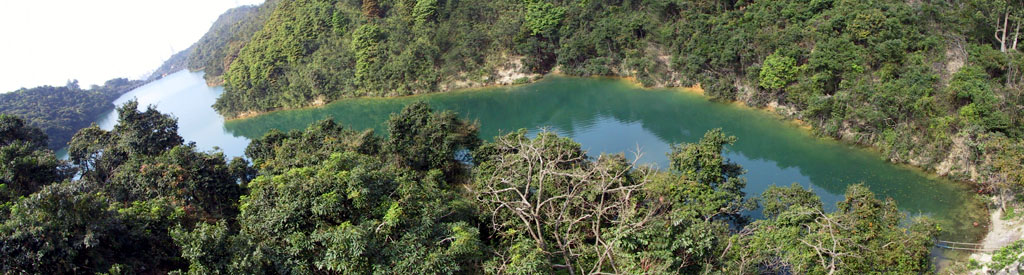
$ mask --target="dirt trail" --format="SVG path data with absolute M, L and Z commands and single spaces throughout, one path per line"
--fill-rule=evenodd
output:
M 1019 219 L 1002 220 L 1002 210 L 996 209 L 991 212 L 991 218 L 990 231 L 982 241 L 983 247 L 986 250 L 997 249 L 1008 245 L 1020 239 L 1024 230 L 1024 223 Z M 971 255 L 970 258 L 976 260 L 982 265 L 986 265 L 991 262 L 992 256 L 991 252 L 986 253 L 980 252 Z M 975 270 L 971 273 L 978 274 L 989 274 L 987 268 L 979 270 Z

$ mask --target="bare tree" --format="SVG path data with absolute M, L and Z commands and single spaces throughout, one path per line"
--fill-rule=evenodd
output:
M 562 259 L 563 263 L 552 266 L 567 271 L 571 274 L 599 274 L 609 267 L 618 274 L 615 255 L 616 240 L 604 239 L 608 232 L 622 233 L 642 229 L 664 204 L 657 201 L 650 202 L 638 199 L 652 169 L 632 169 L 634 163 L 628 163 L 622 155 L 603 156 L 593 163 L 578 149 L 550 146 L 559 136 L 543 133 L 533 140 L 522 137 L 499 138 L 495 142 L 500 153 L 489 161 L 492 169 L 481 178 L 489 179 L 474 189 L 479 200 L 491 207 L 492 226 L 498 233 L 510 228 L 522 230 L 545 252 Z M 515 221 L 506 224 L 499 221 Z M 587 261 L 580 260 L 585 254 Z

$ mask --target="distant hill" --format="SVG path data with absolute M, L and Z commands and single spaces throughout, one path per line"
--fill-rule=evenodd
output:
M 221 76 L 227 67 L 234 59 L 243 46 L 249 41 L 253 34 L 263 27 L 263 22 L 269 12 L 273 10 L 275 1 L 270 1 L 258 6 L 243 6 L 231 9 L 220 15 L 205 35 L 199 40 L 187 49 L 175 54 L 150 76 L 149 79 L 158 79 L 165 75 L 187 68 L 193 71 L 204 71 L 207 82 L 212 86 L 222 83 Z
M 46 86 L 31 88 L 23 88 L 12 92 L 0 94 L 0 114 L 14 115 L 23 118 L 31 125 L 41 129 L 49 136 L 48 147 L 54 150 L 62 149 L 77 131 L 88 126 L 102 114 L 114 108 L 112 101 L 123 94 L 147 83 L 147 81 L 117 78 L 106 81 L 102 86 L 94 85 L 88 89 L 81 89 L 78 85 L 77 81 L 73 81 L 62 87 Z
M 174 54 L 167 60 L 146 79 L 150 81 L 159 79 L 163 77 L 187 68 L 187 64 L 188 58 L 192 52 L 195 47 L 191 46 L 186 49 Z

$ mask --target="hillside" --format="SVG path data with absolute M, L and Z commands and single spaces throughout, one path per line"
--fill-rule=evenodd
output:
M 46 146 L 54 151 L 66 146 L 77 131 L 90 125 L 102 114 L 115 108 L 112 100 L 125 93 L 145 84 L 147 81 L 117 78 L 106 81 L 103 86 L 93 86 L 88 89 L 81 89 L 76 81 L 69 82 L 65 87 L 43 86 L 32 88 L 23 88 L 12 92 L 0 94 L 0 114 L 4 114 L 18 116 L 26 120 L 29 125 L 40 128 L 49 138 Z
M 714 99 L 764 107 L 812 126 L 818 134 L 880 149 L 891 161 L 911 164 L 959 179 L 984 183 L 987 190 L 1003 190 L 1024 183 L 1024 148 L 1020 145 L 1024 130 L 1024 55 L 1016 48 L 1024 6 L 1021 2 L 963 1 L 958 2 L 898 1 L 721 1 L 436 1 L 348 1 L 300 0 L 280 2 L 225 73 L 225 92 L 214 107 L 228 118 L 274 110 L 310 106 L 354 96 L 390 96 L 435 92 L 471 86 L 528 82 L 540 75 L 555 72 L 579 76 L 628 76 L 647 86 L 687 86 L 698 84 Z
M 163 76 L 187 68 L 193 71 L 203 70 L 208 84 L 212 86 L 223 84 L 221 76 L 226 68 L 237 55 L 239 50 L 247 43 L 255 32 L 262 28 L 264 20 L 275 5 L 276 1 L 268 1 L 258 6 L 243 6 L 231 9 L 220 15 L 203 37 L 187 49 L 175 54 L 166 61 L 151 75 L 149 79 L 158 79 Z
M 189 54 L 187 60 L 188 68 L 194 71 L 203 70 L 208 83 L 218 85 L 223 82 L 220 77 L 239 52 L 250 40 L 255 33 L 262 28 L 269 11 L 273 10 L 275 1 L 269 1 L 259 6 L 244 6 L 231 9 L 220 16 L 202 38 L 192 46 L 194 50 Z
M 187 67 L 188 58 L 195 47 L 191 46 L 186 49 L 174 54 L 165 61 L 161 66 L 151 73 L 149 77 L 145 78 L 149 81 L 157 80 L 166 76 L 184 69 Z

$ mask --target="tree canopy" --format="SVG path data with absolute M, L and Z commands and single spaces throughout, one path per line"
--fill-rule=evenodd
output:
M 930 271 L 929 247 L 938 229 L 922 217 L 908 224 L 891 199 L 881 200 L 861 185 L 852 185 L 835 213 L 824 213 L 819 198 L 801 187 L 771 188 L 761 196 L 766 218 L 751 222 L 744 212 L 759 208 L 756 199 L 746 196 L 742 169 L 722 155 L 736 139 L 719 130 L 710 131 L 697 143 L 675 145 L 669 171 L 634 164 L 623 155 L 588 156 L 575 141 L 545 131 L 531 136 L 524 129 L 485 142 L 476 137 L 476 126 L 448 112 L 436 112 L 424 103 L 411 104 L 387 121 L 388 137 L 352 130 L 326 119 L 300 131 L 270 132 L 248 145 L 246 157 L 228 161 L 221 152 L 201 152 L 178 136 L 176 119 L 150 108 L 140 110 L 134 101 L 118 108 L 119 122 L 110 132 L 91 126 L 75 135 L 70 148 L 72 166 L 58 162 L 42 142 L 41 131 L 12 116 L 0 116 L 0 203 L 0 270 L 6 273 L 417 273 L 732 273 L 779 272 L 806 273 L 883 271 L 900 273 Z M 68 177 L 76 169 L 81 177 Z
M 0 114 L 19 116 L 29 124 L 42 130 L 50 139 L 44 142 L 49 149 L 56 150 L 63 148 L 77 131 L 88 126 L 102 114 L 111 110 L 115 107 L 112 101 L 121 95 L 146 83 L 145 81 L 116 78 L 105 82 L 103 86 L 94 86 L 89 89 L 81 89 L 77 81 L 69 81 L 65 87 L 42 86 L 28 89 L 24 88 L 8 93 L 0 93 Z
M 1024 138 L 1024 56 L 1016 46 L 1023 12 L 1020 1 L 856 1 L 688 1 L 666 0 L 611 1 L 512 0 L 490 1 L 356 1 L 300 0 L 274 2 L 261 8 L 269 14 L 258 30 L 243 46 L 224 73 L 225 91 L 214 107 L 226 117 L 321 104 L 346 97 L 408 95 L 484 85 L 528 82 L 540 74 L 556 72 L 576 76 L 627 76 L 645 86 L 699 86 L 715 100 L 738 101 L 757 107 L 770 106 L 782 115 L 808 123 L 819 134 L 881 149 L 890 161 L 913 164 L 947 175 L 1003 189 L 1011 187 L 1020 189 L 1021 182 L 1001 186 L 992 179 L 1013 171 L 997 168 L 989 160 L 1002 153 L 974 150 L 968 161 L 951 166 L 971 142 L 993 147 Z

